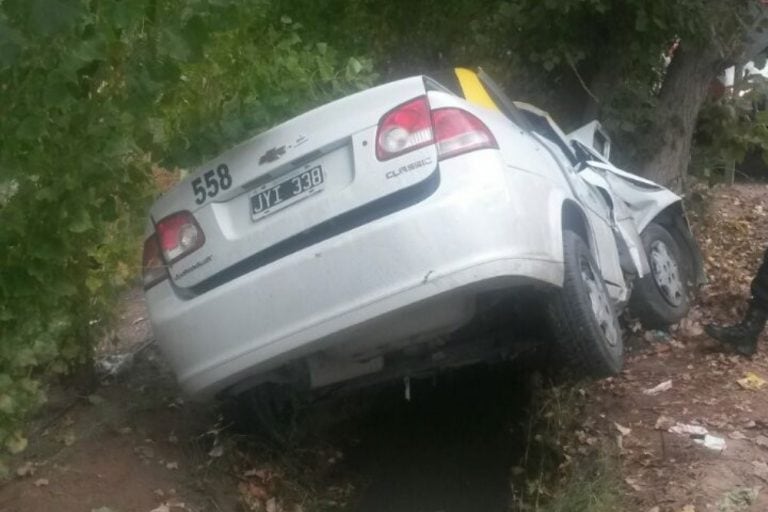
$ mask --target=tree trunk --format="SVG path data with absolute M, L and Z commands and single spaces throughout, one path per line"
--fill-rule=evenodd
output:
M 676 190 L 682 190 L 687 169 L 690 160 L 692 140 L 698 114 L 712 83 L 723 67 L 723 60 L 719 53 L 707 45 L 688 47 L 682 45 L 677 49 L 668 69 L 659 95 L 654 124 L 654 129 L 644 136 L 645 141 L 641 141 L 643 147 L 650 148 L 650 154 L 636 167 L 640 174 Z

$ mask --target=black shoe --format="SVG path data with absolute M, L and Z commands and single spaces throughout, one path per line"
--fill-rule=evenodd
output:
M 704 329 L 707 334 L 721 343 L 731 347 L 740 354 L 748 357 L 752 356 L 756 352 L 758 338 L 765 326 L 768 319 L 768 312 L 751 305 L 750 306 L 743 320 L 736 324 L 728 326 L 721 326 L 713 324 L 704 325 Z

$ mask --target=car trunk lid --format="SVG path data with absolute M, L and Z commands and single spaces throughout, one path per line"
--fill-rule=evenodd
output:
M 191 211 L 205 237 L 205 242 L 200 248 L 169 264 L 169 274 L 177 289 L 198 294 L 280 256 L 302 248 L 319 239 L 316 233 L 300 243 L 296 239 L 349 214 L 365 219 L 364 208 L 425 181 L 435 172 L 437 159 L 434 143 L 381 162 L 376 155 L 376 130 L 380 119 L 392 108 L 426 93 L 423 77 L 414 77 L 384 85 L 346 97 L 303 114 L 231 149 L 194 171 L 175 188 L 156 202 L 151 211 L 152 222 L 156 223 L 179 211 Z

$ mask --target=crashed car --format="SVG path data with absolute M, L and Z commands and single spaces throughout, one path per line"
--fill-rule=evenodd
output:
M 626 307 L 649 328 L 674 324 L 687 313 L 690 293 L 702 279 L 700 256 L 686 219 L 680 197 L 660 185 L 616 168 L 609 160 L 612 143 L 597 121 L 565 134 L 546 113 L 528 104 L 511 101 L 483 71 L 457 68 L 444 75 L 415 76 L 372 88 L 316 108 L 232 148 L 196 170 L 153 204 L 144 245 L 144 288 L 155 337 L 187 394 L 198 397 L 237 395 L 263 385 L 285 385 L 310 391 L 422 376 L 466 364 L 511 358 L 533 342 L 551 347 L 567 367 L 594 377 L 613 375 L 622 368 L 623 342 L 618 316 Z

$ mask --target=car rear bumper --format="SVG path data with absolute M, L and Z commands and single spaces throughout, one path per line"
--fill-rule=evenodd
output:
M 179 298 L 167 280 L 145 292 L 156 337 L 186 393 L 205 398 L 254 374 L 263 373 L 334 344 L 352 340 L 416 334 L 408 329 L 431 331 L 456 328 L 472 317 L 475 296 L 482 291 L 509 287 L 529 282 L 560 286 L 563 277 L 559 225 L 555 234 L 550 219 L 550 184 L 539 175 L 506 168 L 495 150 L 483 150 L 441 162 L 437 191 L 419 203 L 286 256 L 191 299 Z M 429 317 L 413 323 L 404 318 L 387 326 L 381 319 L 399 319 L 399 311 L 429 312 Z

